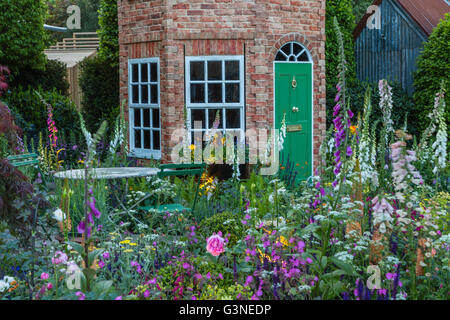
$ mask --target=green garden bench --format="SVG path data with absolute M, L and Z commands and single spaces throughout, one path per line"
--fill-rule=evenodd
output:
M 178 176 L 197 175 L 199 176 L 195 192 L 194 200 L 191 208 L 185 207 L 180 203 L 162 204 L 163 205 L 155 204 L 150 204 L 146 203 L 146 205 L 138 208 L 147 211 L 152 209 L 156 209 L 160 213 L 164 212 L 187 211 L 194 212 L 199 190 L 199 188 L 201 181 L 201 177 L 206 167 L 205 163 L 200 164 L 163 164 L 159 166 L 160 171 L 156 174 L 158 178 L 162 178 L 170 176 Z
M 44 175 L 43 174 L 40 168 L 39 163 L 38 155 L 35 153 L 29 153 L 25 154 L 8 156 L 7 159 L 14 167 L 24 167 L 31 166 L 37 168 L 37 169 L 41 176 L 41 179 L 45 185 Z

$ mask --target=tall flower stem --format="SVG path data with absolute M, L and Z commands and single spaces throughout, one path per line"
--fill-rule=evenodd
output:
M 333 110 L 333 123 L 335 127 L 335 145 L 336 149 L 335 156 L 335 166 L 334 173 L 336 176 L 335 180 L 332 184 L 335 189 L 339 183 L 337 192 L 334 196 L 334 200 L 331 207 L 334 212 L 339 203 L 348 166 L 348 161 L 352 154 L 352 150 L 348 143 L 349 129 L 351 125 L 350 119 L 354 116 L 347 103 L 346 90 L 346 64 L 343 40 L 339 25 L 335 16 L 334 21 L 334 27 L 336 31 L 339 47 L 340 64 L 339 65 L 339 81 L 336 86 L 337 90 L 337 94 L 335 100 L 336 104 Z M 323 229 L 322 236 L 322 245 L 319 263 L 322 273 L 326 271 L 327 265 L 322 266 L 322 257 L 326 256 L 328 250 L 331 230 L 332 226 L 330 220 L 325 223 L 321 221 Z M 319 292 L 319 284 L 321 280 L 321 274 L 319 274 L 314 290 L 316 296 Z
M 84 196 L 85 200 L 84 213 L 85 227 L 85 231 L 83 236 L 85 237 L 84 250 L 84 258 L 85 268 L 89 268 L 88 261 L 89 249 L 88 228 L 88 166 L 89 152 L 89 148 L 87 148 L 86 154 L 86 158 L 84 172 Z M 86 283 L 87 291 L 90 291 L 90 282 L 89 277 L 86 277 Z

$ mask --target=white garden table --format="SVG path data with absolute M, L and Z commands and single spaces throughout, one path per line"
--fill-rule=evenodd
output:
M 88 174 L 90 179 L 114 179 L 131 178 L 153 176 L 157 174 L 160 170 L 159 168 L 133 167 L 115 167 L 111 168 L 94 168 L 89 170 Z M 54 174 L 55 178 L 66 179 L 85 179 L 85 169 L 73 169 L 71 170 L 61 171 Z
M 93 179 L 97 180 L 104 179 L 108 180 L 121 179 L 126 179 L 126 185 L 124 189 L 124 194 L 121 200 L 116 193 L 113 193 L 117 201 L 124 211 L 117 214 L 127 214 L 140 223 L 142 223 L 129 212 L 147 197 L 145 197 L 131 207 L 127 209 L 124 205 L 128 189 L 128 178 L 135 178 L 151 176 L 155 176 L 160 170 L 159 168 L 143 167 L 112 167 L 110 168 L 97 168 L 89 169 L 88 175 L 88 179 Z M 85 169 L 73 169 L 71 170 L 61 171 L 54 174 L 55 178 L 81 180 L 85 178 Z M 111 219 L 110 214 L 107 218 Z

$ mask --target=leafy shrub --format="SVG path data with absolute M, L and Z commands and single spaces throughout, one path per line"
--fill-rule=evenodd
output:
M 20 235 L 25 237 L 29 237 L 30 224 L 33 220 L 32 210 L 33 208 L 32 201 L 37 200 L 38 199 L 32 199 L 34 189 L 28 178 L 21 172 L 9 163 L 9 161 L 5 159 L 0 159 L 0 175 L 2 178 L 0 181 L 0 220 L 6 221 L 11 232 L 15 235 Z M 40 206 L 44 205 L 45 200 L 42 199 Z
M 118 25 L 117 0 L 101 0 L 100 4 L 99 15 L 99 23 L 100 29 L 98 32 L 100 41 L 99 48 L 99 56 L 104 60 L 109 62 L 113 67 L 117 67 L 119 62 L 119 54 L 118 31 Z
M 436 194 L 430 199 L 424 199 L 421 203 L 422 208 L 431 208 L 431 214 L 434 216 L 440 231 L 445 234 L 449 232 L 450 226 L 450 217 L 449 213 L 450 203 L 450 193 L 446 192 L 440 192 Z M 446 208 L 446 211 L 441 209 Z
M 348 84 L 350 84 L 356 80 L 356 68 L 353 37 L 352 33 L 355 26 L 355 18 L 352 12 L 352 0 L 328 0 L 326 3 L 326 42 L 325 46 L 326 70 L 327 96 L 327 110 L 332 110 L 334 105 L 334 99 L 336 95 L 336 89 L 335 87 L 338 81 L 338 66 L 339 60 L 337 35 L 333 26 L 333 20 L 335 16 L 341 28 L 343 37 L 346 60 L 347 60 L 347 71 L 346 75 Z
M 450 51 L 450 14 L 449 12 L 433 31 L 425 45 L 422 53 L 417 60 L 417 70 L 414 76 L 414 88 L 415 86 L 414 100 L 417 106 L 418 113 L 417 117 L 420 133 L 429 125 L 429 120 L 428 115 L 433 108 L 435 93 L 439 91 L 442 79 L 444 82 L 444 87 L 449 93 L 450 85 L 450 80 L 448 76 L 450 73 L 450 60 L 448 52 Z M 450 110 L 447 106 L 450 106 L 450 99 L 448 94 L 445 98 L 447 107 L 445 116 L 448 128 L 450 124 Z
M 20 143 L 20 137 L 21 129 L 15 124 L 13 115 L 8 107 L 0 101 L 0 159 L 6 157 L 13 150 L 19 147 Z M 9 69 L 0 65 L 0 98 L 8 86 L 6 80 L 6 76 L 9 75 Z
M 14 83 L 20 83 L 20 73 L 28 69 L 43 69 L 45 65 L 44 44 L 45 34 L 43 25 L 46 6 L 43 0 L 14 0 L 10 1 L 0 1 L 0 21 L 3 21 L 0 25 L 0 61 L 9 67 L 13 75 Z
M 221 212 L 223 213 L 218 213 L 213 216 L 202 220 L 199 225 L 199 231 L 201 235 L 205 238 L 210 237 L 214 233 L 223 232 L 221 233 L 225 236 L 230 233 L 228 246 L 234 246 L 237 242 L 243 236 L 243 232 L 239 224 L 239 220 L 237 216 L 232 213 L 228 211 Z
M 352 0 L 353 12 L 355 19 L 356 25 L 360 21 L 366 12 L 368 8 L 373 2 L 373 0 Z
M 75 104 L 67 97 L 62 95 L 55 89 L 52 91 L 45 91 L 40 88 L 35 90 L 29 86 L 27 89 L 19 88 L 10 92 L 5 96 L 5 100 L 14 114 L 19 115 L 17 124 L 21 125 L 28 138 L 32 138 L 38 142 L 38 133 L 47 130 L 47 106 L 40 100 L 39 93 L 43 99 L 53 107 L 53 118 L 60 133 L 64 130 L 66 133 L 73 132 L 80 132 Z
M 232 300 L 240 298 L 241 299 L 246 299 L 246 300 L 251 298 L 252 292 L 248 287 L 244 287 L 240 284 L 236 284 L 224 286 L 225 287 L 220 287 L 216 285 L 212 286 L 208 284 L 204 288 L 200 297 L 199 300 Z
M 20 137 L 21 129 L 15 124 L 13 116 L 7 106 L 0 102 L 0 158 L 4 158 L 10 153 L 16 153 L 12 151 L 18 150 L 20 143 Z
M 86 122 L 87 127 L 89 131 L 93 131 L 97 129 L 99 124 L 104 120 L 108 120 L 109 130 L 109 134 L 111 131 L 111 127 L 115 120 L 120 110 L 119 103 L 119 71 L 118 67 L 113 67 L 106 61 L 98 57 L 92 57 L 84 60 L 81 64 L 80 86 L 83 92 L 82 107 L 82 113 Z
M 179 288 L 191 288 L 191 290 L 185 290 L 190 294 L 198 295 L 202 294 L 205 287 L 213 287 L 226 288 L 230 286 L 232 282 L 232 275 L 226 271 L 225 267 L 221 264 L 212 262 L 207 259 L 196 257 L 185 257 L 181 255 L 180 257 L 174 256 L 172 260 L 164 267 L 158 270 L 157 277 L 163 293 L 170 294 L 172 293 L 180 298 L 186 298 L 183 294 L 184 290 Z M 201 299 L 211 299 L 215 298 L 212 292 L 210 291 Z M 217 275 L 222 274 L 222 279 Z M 194 275 L 200 276 L 197 279 Z M 189 267 L 185 269 L 187 263 Z
M 29 86 L 35 88 L 41 87 L 45 91 L 53 91 L 54 89 L 58 92 L 63 95 L 67 95 L 68 93 L 69 84 L 66 78 L 67 72 L 67 68 L 64 62 L 53 60 L 47 60 L 45 66 L 43 70 L 28 70 L 22 71 L 20 79 L 20 84 L 25 87 Z
M 394 124 L 394 128 L 400 128 L 404 125 L 405 117 L 407 115 L 408 125 L 408 132 L 414 135 L 418 135 L 417 119 L 416 108 L 411 97 L 409 97 L 398 82 L 388 82 L 392 89 L 393 108 L 392 113 L 392 119 Z M 380 100 L 378 85 L 374 83 L 362 82 L 356 82 L 353 86 L 349 87 L 347 93 L 349 97 L 351 109 L 356 116 L 359 113 L 363 115 L 365 92 L 369 86 L 371 93 L 372 113 L 370 122 L 373 123 L 378 120 L 382 121 L 382 112 L 378 105 Z M 332 114 L 333 110 L 328 108 L 327 109 L 327 127 L 331 126 Z

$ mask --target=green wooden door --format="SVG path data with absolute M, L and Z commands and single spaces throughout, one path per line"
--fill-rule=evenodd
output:
M 280 162 L 282 158 L 285 166 L 288 157 L 291 164 L 294 165 L 297 172 L 297 180 L 304 180 L 312 175 L 312 63 L 275 63 L 275 128 L 280 129 L 284 113 L 286 114 L 286 121 L 287 131 L 283 149 L 280 154 Z

